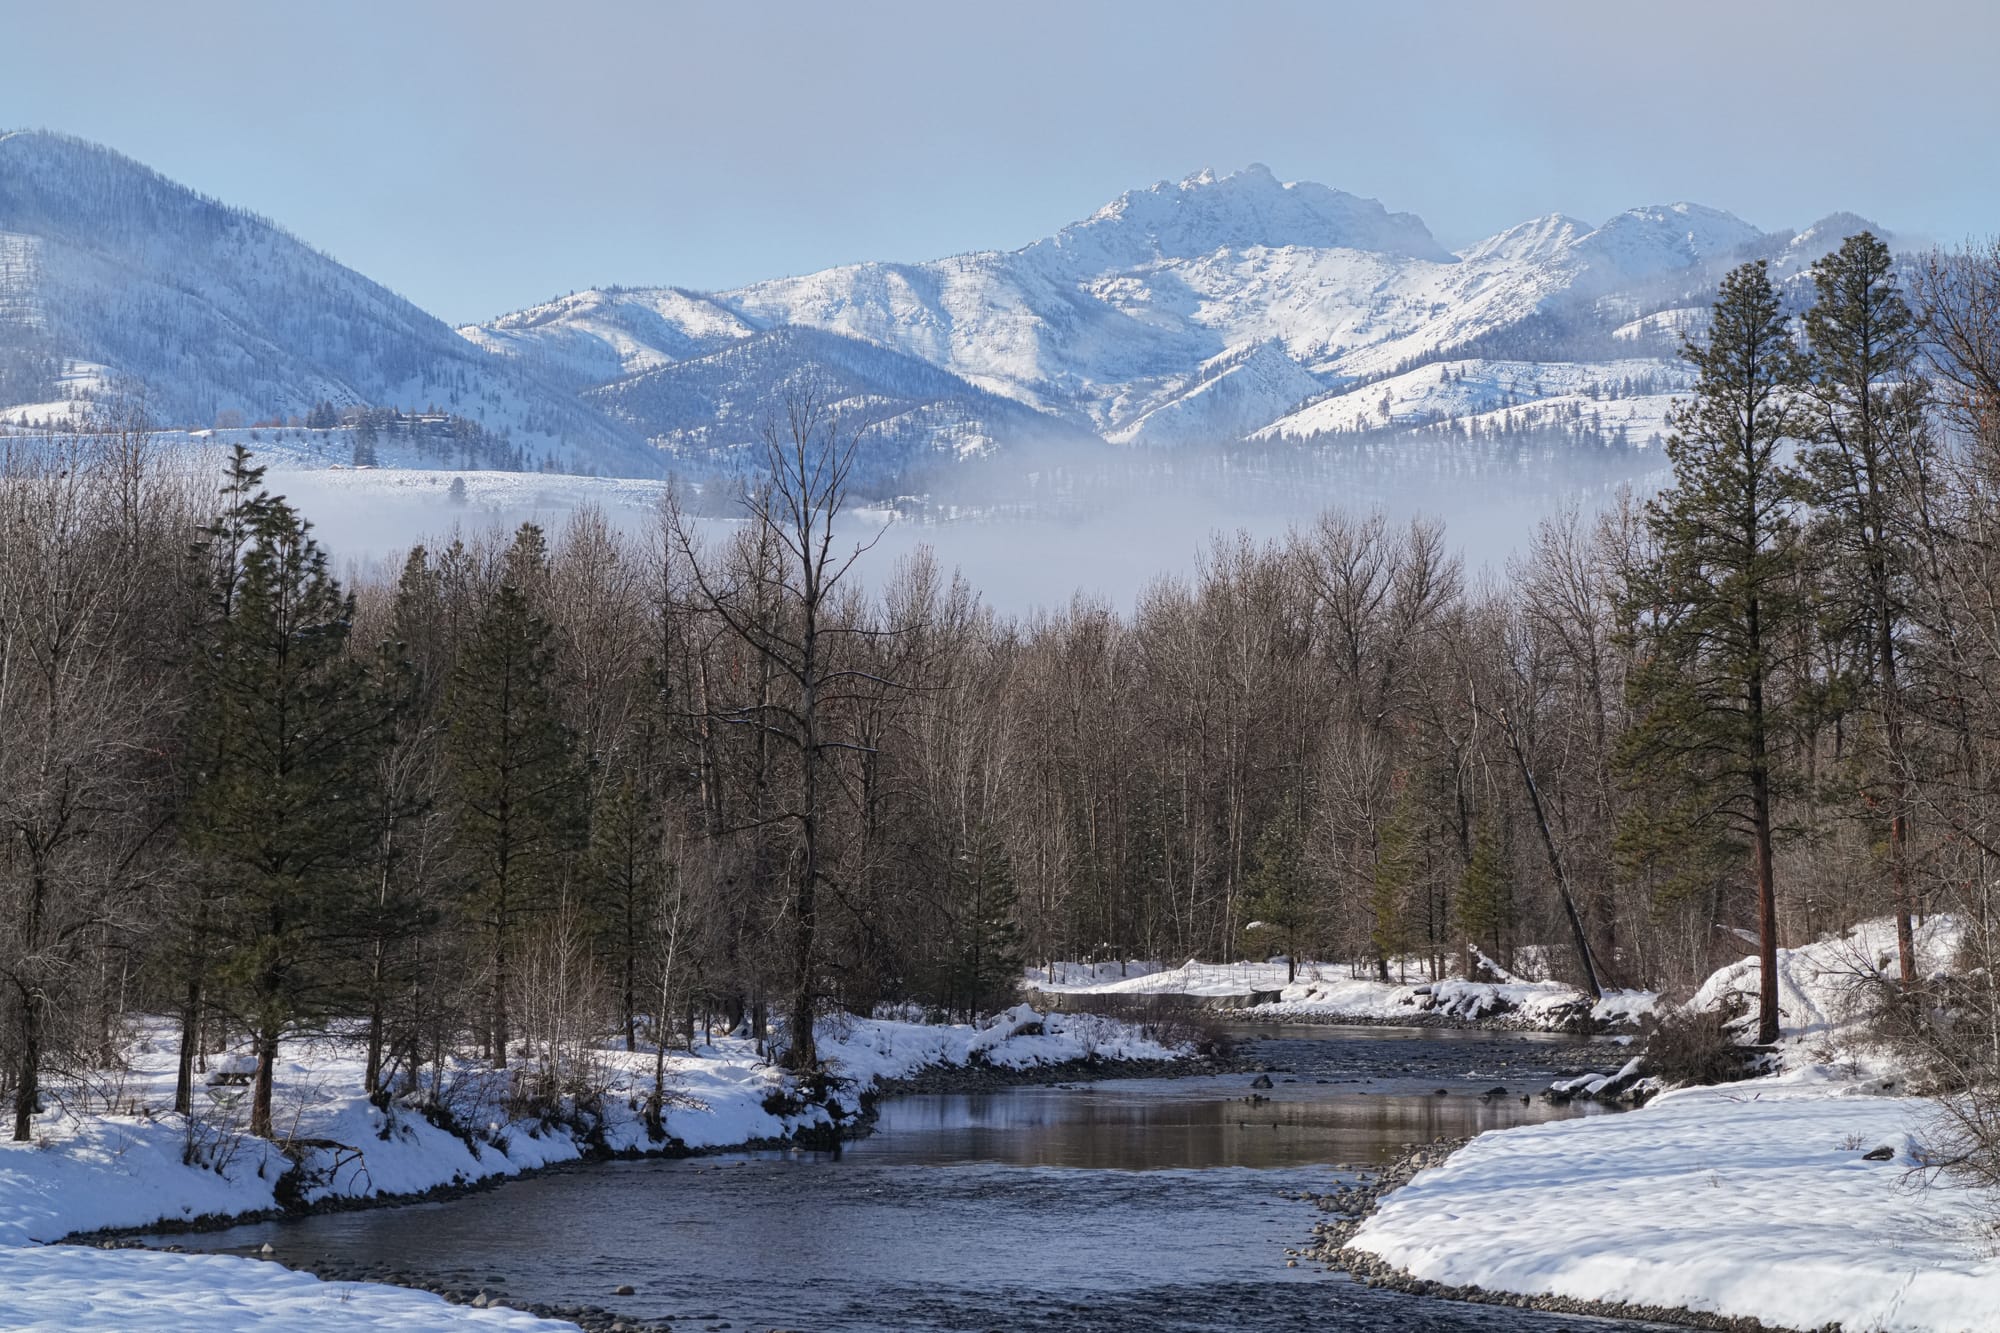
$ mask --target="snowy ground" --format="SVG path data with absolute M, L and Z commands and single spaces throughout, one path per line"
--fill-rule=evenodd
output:
M 1639 1112 L 1534 1125 L 1485 1135 L 1388 1198 L 1350 1244 L 1422 1279 L 1495 1291 L 1686 1308 L 1808 1330 L 1837 1322 L 1850 1333 L 1935 1333 L 2000 1329 L 2000 1204 L 1926 1171 L 1923 1143 L 1935 1105 L 1923 1098 L 1889 1096 L 1897 1070 L 1865 1042 L 1866 1003 L 1876 972 L 1894 967 L 1893 929 L 1879 920 L 1840 937 L 1779 953 L 1784 1072 L 1744 1083 L 1665 1092 Z M 1717 972 L 1690 1003 L 1734 1005 L 1756 993 L 1759 969 L 1750 958 Z M 1921 970 L 1930 973 L 1949 962 L 1955 924 L 1940 917 L 1920 935 Z M 1889 1148 L 1889 1160 L 1866 1161 L 1865 1153 Z
M 1301 963 L 1293 981 L 1284 962 L 1204 963 L 1192 960 L 1172 969 L 1155 962 L 1059 963 L 1028 969 L 1023 984 L 1031 992 L 1132 997 L 1171 994 L 1240 1003 L 1244 1017 L 1262 1021 L 1404 1021 L 1430 1016 L 1467 1021 L 1493 1020 L 1526 1028 L 1563 1029 L 1587 1006 L 1599 1023 L 1628 1026 L 1654 1010 L 1658 996 L 1648 991 L 1611 991 L 1593 1006 L 1582 992 L 1559 981 L 1523 979 L 1493 967 L 1501 982 L 1469 982 L 1457 977 L 1438 981 L 1385 982 L 1356 975 L 1344 964 Z M 1247 1002 L 1259 994 L 1277 997 L 1252 1005 Z
M 1836 1321 L 1849 1332 L 2000 1329 L 2000 1259 L 1981 1199 L 1950 1184 L 1928 1184 L 1918 1156 L 1927 1103 L 1920 1099 L 1865 1095 L 1860 1084 L 1809 1068 L 1752 1083 L 1665 1093 L 1640 1111 L 1541 1124 L 1486 1134 L 1388 1198 L 1350 1244 L 1424 1279 L 1500 1291 L 1676 1307 L 1763 1320 L 1788 1329 L 1816 1329 Z M 1892 1161 L 1866 1162 L 1865 1152 L 1893 1148 Z
M 228 1085 L 205 1088 L 194 1126 L 163 1109 L 171 1103 L 175 1050 L 167 1025 L 151 1022 L 133 1034 L 127 1071 L 64 1090 L 63 1105 L 39 1118 L 33 1142 L 0 1146 L 0 1323 L 0 1327 L 61 1329 L 315 1327 L 316 1333 L 397 1327 L 534 1327 L 538 1321 L 445 1305 L 427 1294 L 351 1284 L 328 1284 L 255 1261 L 38 1246 L 76 1232 L 273 1208 L 278 1179 L 292 1164 L 272 1144 L 243 1135 Z M 325 1142 L 306 1156 L 319 1177 L 305 1197 L 395 1195 L 504 1175 L 583 1156 L 590 1147 L 572 1128 L 509 1120 L 501 1108 L 501 1078 L 470 1063 L 453 1070 L 449 1097 L 469 1142 L 403 1105 L 380 1111 L 361 1096 L 361 1052 L 352 1041 L 323 1038 L 286 1044 L 274 1101 L 281 1135 Z M 1040 1015 L 1022 1005 L 975 1027 L 834 1018 L 820 1030 L 821 1054 L 841 1085 L 842 1111 L 853 1112 L 866 1089 L 935 1066 L 979 1062 L 1019 1069 L 1084 1058 L 1153 1059 L 1182 1055 L 1112 1021 L 1088 1015 Z M 746 1040 L 724 1039 L 670 1058 L 668 1080 L 678 1102 L 666 1115 L 666 1132 L 690 1147 L 715 1147 L 779 1137 L 830 1123 L 825 1107 L 765 1108 L 786 1081 Z M 652 1055 L 596 1051 L 607 1084 L 600 1137 L 611 1150 L 652 1148 L 640 1109 L 651 1086 Z M 204 1162 L 186 1163 L 191 1141 Z

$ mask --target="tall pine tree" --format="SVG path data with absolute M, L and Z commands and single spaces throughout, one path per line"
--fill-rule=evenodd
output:
M 555 907 L 573 855 L 583 847 L 582 777 L 571 736 L 557 709 L 552 629 L 529 600 L 544 574 L 544 547 L 539 529 L 525 524 L 509 553 L 505 575 L 461 651 L 446 695 L 447 749 L 458 845 L 463 851 L 468 911 L 488 942 L 486 1037 L 496 1066 L 506 1068 L 511 1037 L 510 1000 L 522 923 Z
M 1783 456 L 1798 427 L 1789 389 L 1796 379 L 1796 357 L 1789 326 L 1762 260 L 1733 270 L 1723 281 L 1706 339 L 1690 340 L 1682 353 L 1698 373 L 1693 399 L 1676 405 L 1667 447 L 1675 483 L 1648 505 L 1647 518 L 1656 548 L 1652 563 L 1633 578 L 1630 618 L 1643 642 L 1630 685 L 1638 721 L 1624 743 L 1627 766 L 1662 787 L 1690 784 L 1700 787 L 1700 820 L 1720 819 L 1749 844 L 1762 973 L 1758 1040 L 1772 1042 L 1778 1034 L 1777 937 L 1772 810 L 1786 709 L 1773 691 L 1792 624 L 1807 611 L 1799 594 L 1798 478 Z
M 369 793 L 386 713 L 363 668 L 347 651 L 354 604 L 327 571 L 325 556 L 299 516 L 279 499 L 259 506 L 216 646 L 202 681 L 208 732 L 189 814 L 191 842 L 230 890 L 227 908 L 213 923 L 221 942 L 220 976 L 257 1044 L 250 1131 L 272 1135 L 273 1073 L 280 1039 L 294 1024 L 333 1010 L 340 998 L 355 935 L 362 874 L 372 840 Z
M 1911 802 L 1906 776 L 1899 655 L 1912 569 L 1913 497 L 1922 478 L 1927 442 L 1925 379 L 1918 367 L 1920 336 L 1916 320 L 1901 292 L 1889 248 L 1872 234 L 1862 231 L 1813 267 L 1816 301 L 1802 319 L 1808 350 L 1799 367 L 1803 425 L 1808 443 L 1801 460 L 1811 499 L 1821 517 L 1816 528 L 1831 556 L 1829 586 L 1848 594 L 1841 619 L 1862 643 L 1861 660 L 1868 664 L 1869 696 L 1879 723 L 1879 743 L 1869 757 L 1870 805 L 1886 816 L 1890 896 L 1897 924 L 1901 980 L 1907 988 L 1916 980 L 1906 841 Z

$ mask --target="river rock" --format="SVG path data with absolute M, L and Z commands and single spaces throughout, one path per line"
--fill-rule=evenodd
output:
M 628 1284 L 621 1284 L 614 1289 L 613 1294 L 617 1296 L 631 1296 L 636 1294 L 634 1287 Z
M 1271 1089 L 1274 1085 L 1272 1080 L 1268 1074 L 1261 1074 L 1249 1085 L 1255 1089 Z

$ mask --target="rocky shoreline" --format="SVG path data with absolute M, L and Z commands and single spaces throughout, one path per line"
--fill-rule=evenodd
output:
M 1428 1167 L 1440 1165 L 1472 1139 L 1442 1139 L 1416 1147 L 1372 1173 L 1367 1173 L 1325 1195 L 1314 1196 L 1314 1203 L 1330 1216 L 1315 1225 L 1315 1242 L 1290 1261 L 1303 1258 L 1346 1273 L 1367 1285 L 1435 1299 L 1462 1301 L 1554 1313 L 1673 1325 L 1725 1333 L 1841 1333 L 1838 1324 L 1811 1331 L 1794 1330 L 1747 1317 L 1730 1317 L 1679 1307 L 1649 1306 L 1487 1290 L 1476 1286 L 1457 1286 L 1418 1278 L 1371 1254 L 1350 1248 L 1349 1241 L 1383 1200 Z

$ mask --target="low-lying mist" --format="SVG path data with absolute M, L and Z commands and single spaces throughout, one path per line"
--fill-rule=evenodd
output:
M 1083 474 L 1061 464 L 1009 468 L 1013 485 L 989 485 L 973 470 L 959 483 L 891 503 L 858 502 L 841 519 L 843 541 L 875 543 L 858 570 L 864 582 L 886 574 L 900 556 L 927 545 L 947 568 L 956 567 L 996 610 L 1018 614 L 1067 602 L 1079 592 L 1126 609 L 1153 579 L 1190 574 L 1215 534 L 1244 531 L 1259 539 L 1273 537 L 1329 508 L 1441 521 L 1470 573 L 1502 569 L 1542 517 L 1568 508 L 1592 513 L 1626 484 L 1643 494 L 1660 484 L 1662 456 L 1650 449 L 1614 458 L 1558 450 L 1522 451 L 1499 460 L 1468 448 L 1455 456 L 1352 458 L 1301 469 L 1289 458 L 1282 466 L 1153 457 L 1140 465 Z M 396 560 L 414 543 L 436 544 L 453 534 L 536 522 L 555 533 L 578 507 L 597 506 L 616 527 L 636 539 L 651 540 L 659 521 L 661 482 L 483 472 L 333 470 L 272 472 L 266 482 L 303 509 L 340 568 L 361 569 Z M 710 504 L 699 522 L 721 532 L 733 522 L 731 503 Z

